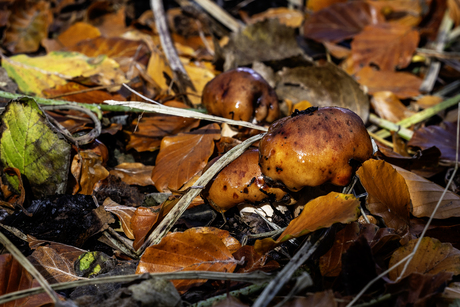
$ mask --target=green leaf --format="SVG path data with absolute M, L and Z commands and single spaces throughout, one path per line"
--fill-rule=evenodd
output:
M 2 168 L 11 167 L 18 168 L 22 174 L 28 179 L 35 197 L 40 198 L 47 195 L 51 195 L 65 192 L 70 161 L 71 146 L 49 123 L 45 115 L 36 102 L 31 98 L 22 98 L 18 100 L 10 102 L 1 116 L 0 137 L 0 161 Z M 6 177 L 10 184 L 17 190 L 18 184 L 16 177 Z

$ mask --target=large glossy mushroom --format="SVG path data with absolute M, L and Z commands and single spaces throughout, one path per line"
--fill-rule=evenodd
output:
M 254 121 L 257 123 L 271 123 L 280 117 L 280 112 L 277 95 L 274 90 L 260 75 L 250 68 L 239 68 L 222 73 L 208 82 L 204 88 L 202 96 L 202 103 L 206 108 L 210 114 L 236 120 L 249 121 Z
M 337 107 L 313 107 L 303 111 L 297 111 L 289 117 L 283 118 L 272 124 L 267 133 L 260 141 L 259 149 L 260 153 L 259 162 L 262 172 L 267 180 L 281 183 L 292 191 L 298 191 L 306 186 L 315 187 L 327 182 L 343 187 L 349 183 L 357 167 L 366 160 L 370 158 L 373 152 L 371 140 L 362 120 L 358 115 L 348 109 Z
M 203 196 L 207 199 L 214 208 L 221 212 L 224 212 L 241 203 L 251 203 L 255 204 L 267 201 L 278 202 L 289 198 L 284 190 L 277 188 L 269 187 L 263 178 L 262 173 L 258 164 L 259 154 L 258 149 L 249 149 L 223 169 L 203 192 Z

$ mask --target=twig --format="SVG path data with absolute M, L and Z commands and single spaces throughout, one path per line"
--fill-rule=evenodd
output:
M 267 282 L 272 279 L 271 275 L 259 271 L 248 273 L 230 273 L 203 271 L 189 271 L 185 272 L 159 273 L 150 273 L 149 276 L 167 279 L 201 279 L 226 280 L 255 283 L 257 284 Z M 128 283 L 137 280 L 142 280 L 144 275 L 134 274 L 129 275 L 122 275 L 88 279 L 69 282 L 65 282 L 51 285 L 51 288 L 55 290 L 62 290 L 74 288 L 82 286 L 120 282 L 123 283 Z M 0 304 L 1 304 L 28 296 L 44 292 L 43 288 L 37 287 L 29 289 L 13 292 L 0 296 Z
M 242 27 L 242 25 L 234 18 L 215 3 L 209 0 L 195 0 L 195 2 L 199 4 L 203 9 L 217 20 L 219 21 L 232 31 L 234 32 L 238 32 Z
M 330 227 L 312 246 L 311 239 L 311 235 L 305 242 L 302 246 L 290 261 L 276 276 L 269 284 L 262 293 L 257 299 L 253 305 L 253 307 L 266 307 L 274 297 L 290 278 L 295 271 L 309 258 L 318 247 L 323 238 L 326 236 L 330 229 Z M 310 286 L 314 283 L 310 278 Z
M 417 54 L 429 57 L 434 57 L 440 59 L 447 59 L 460 60 L 460 53 L 458 52 L 450 52 L 440 51 L 424 48 L 417 48 L 416 50 Z
M 196 90 L 179 58 L 176 50 L 174 46 L 169 33 L 164 10 L 162 0 L 151 0 L 151 7 L 155 17 L 155 24 L 160 37 L 161 44 L 163 48 L 164 53 L 169 63 L 170 67 L 173 72 L 174 76 L 174 80 L 177 81 L 180 92 L 185 92 L 187 87 L 191 88 L 194 92 Z
M 192 189 L 185 193 L 173 208 L 153 231 L 146 240 L 137 253 L 142 254 L 148 246 L 159 244 L 162 239 L 166 235 L 189 205 L 194 198 L 200 194 L 201 189 Z M 196 186 L 206 186 L 209 181 L 223 168 L 232 161 L 238 157 L 251 145 L 262 138 L 264 134 L 259 134 L 254 136 L 239 144 L 230 150 L 212 165 L 195 183 Z
M 377 115 L 371 114 L 370 113 L 369 120 L 370 122 L 380 127 L 384 128 L 388 130 L 397 132 L 401 137 L 407 140 L 411 140 L 413 133 L 414 132 L 403 127 L 402 126 L 389 121 L 376 116 Z
M 143 102 L 133 101 L 128 102 L 124 101 L 107 100 L 103 102 L 111 105 L 124 106 L 129 107 L 136 110 L 172 115 L 190 118 L 202 119 L 214 122 L 223 123 L 228 123 L 226 124 L 241 126 L 265 132 L 268 130 L 267 128 L 253 124 L 243 121 L 237 121 L 216 116 L 205 114 L 199 112 L 186 109 L 165 106 L 163 105 L 154 105 Z
M 398 122 L 394 125 L 400 126 L 404 128 L 407 128 L 430 118 L 435 115 L 441 111 L 453 106 L 459 102 L 460 102 L 460 94 L 446 100 L 432 107 L 426 109 L 413 115 Z M 389 137 L 391 135 L 387 130 L 382 130 L 375 133 L 378 137 L 383 138 Z
M 57 295 L 50 286 L 50 285 L 47 281 L 37 270 L 29 261 L 19 250 L 4 234 L 0 232 L 0 242 L 13 256 L 23 267 L 25 269 L 32 275 L 32 277 L 36 279 L 44 290 L 50 297 L 56 306 L 59 304 L 59 299 Z

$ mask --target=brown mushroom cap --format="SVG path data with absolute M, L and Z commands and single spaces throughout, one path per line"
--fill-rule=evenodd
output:
M 204 191 L 203 196 L 218 210 L 223 212 L 243 202 L 257 203 L 266 200 L 277 201 L 281 201 L 287 193 L 279 188 L 274 188 L 267 186 L 263 177 L 258 163 L 259 153 L 257 149 L 249 149 L 223 169 L 210 184 L 210 187 Z
M 202 103 L 211 114 L 235 120 L 250 121 L 254 118 L 258 123 L 265 122 L 270 123 L 280 117 L 280 112 L 277 95 L 272 87 L 258 74 L 253 70 L 249 68 L 239 68 L 222 73 L 207 83 L 203 90 L 202 99 Z
M 290 190 L 297 191 L 306 186 L 314 187 L 327 182 L 343 187 L 349 183 L 356 167 L 371 157 L 373 150 L 371 141 L 367 131 L 360 117 L 348 109 L 337 107 L 313 107 L 303 111 L 297 111 L 289 117 L 283 118 L 272 124 L 267 133 L 260 141 L 259 149 L 260 153 L 259 162 L 262 172 L 268 179 L 282 183 Z

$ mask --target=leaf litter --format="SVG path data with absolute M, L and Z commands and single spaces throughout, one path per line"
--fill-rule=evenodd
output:
M 209 305 L 229 288 L 233 296 L 246 290 L 250 293 L 226 304 L 266 306 L 277 292 L 285 306 L 306 304 L 333 305 L 375 301 L 403 305 L 430 302 L 440 293 L 444 303 L 458 304 L 454 283 L 446 287 L 458 273 L 458 194 L 460 182 L 456 173 L 457 134 L 455 101 L 459 99 L 454 85 L 458 72 L 456 36 L 448 45 L 438 33 L 450 32 L 449 22 L 442 21 L 445 7 L 410 1 L 351 1 L 309 1 L 307 6 L 312 12 L 243 2 L 231 9 L 200 0 L 197 7 L 183 1 L 176 8 L 166 4 L 165 11 L 141 9 L 128 0 L 119 6 L 107 1 L 76 7 L 71 1 L 55 5 L 25 0 L 1 5 L 2 66 L 8 74 L 4 84 L 18 83 L 19 87 L 0 87 L 23 94 L 35 94 L 35 100 L 0 91 L 1 97 L 17 99 L 7 103 L 1 117 L 2 211 L 1 230 L 51 284 L 73 289 L 60 298 L 83 305 L 152 302 L 169 297 L 171 307 L 181 302 Z M 255 167 L 225 168 L 247 148 L 257 153 L 257 141 L 268 127 L 207 116 L 200 97 L 206 84 L 224 70 L 249 65 L 275 88 L 282 115 L 295 117 L 300 112 L 315 114 L 314 107 L 331 105 L 349 108 L 359 115 L 378 145 L 379 152 L 369 161 L 351 165 L 358 175 L 346 189 L 326 184 L 293 192 L 261 175 L 265 183 L 290 195 L 280 204 L 267 188 L 259 190 L 267 195 L 254 204 L 238 203 L 216 213 L 203 190 L 222 168 L 244 178 L 246 185 L 233 192 L 239 200 L 259 178 L 247 172 Z M 0 273 L 4 294 L 39 285 L 25 270 L 5 249 L 0 272 L 14 269 L 21 282 Z M 38 104 L 84 103 L 99 115 L 95 118 L 54 107 L 41 110 Z M 34 307 L 51 301 L 46 294 L 25 297 L 16 302 Z M 75 142 L 73 138 L 88 132 L 99 120 L 103 126 L 102 133 L 90 131 L 91 144 Z M 184 89 L 176 74 L 176 66 L 180 64 L 195 89 Z M 133 282 L 136 273 L 176 272 L 165 279 L 146 277 Z M 165 35 L 171 35 L 179 57 L 174 57 L 164 42 Z M 152 18 L 164 14 L 169 32 L 157 27 Z M 431 78 L 436 81 L 427 94 L 419 88 Z M 401 128 L 410 131 L 411 141 L 396 137 Z M 87 286 L 81 276 L 96 276 L 97 285 Z M 278 292 L 287 281 L 297 282 L 291 291 Z M 435 40 L 439 44 L 433 54 L 422 51 Z M 456 23 L 456 5 L 448 1 L 451 16 Z M 65 148 L 50 145 L 48 138 L 56 138 Z M 242 207 L 253 207 L 250 214 L 239 212 Z M 246 118 L 260 118 L 260 109 Z M 63 18 L 69 12 L 80 18 Z M 128 82 L 132 92 L 120 85 Z M 397 262 L 409 258 L 407 266 Z M 34 170 L 25 161 L 34 161 Z

